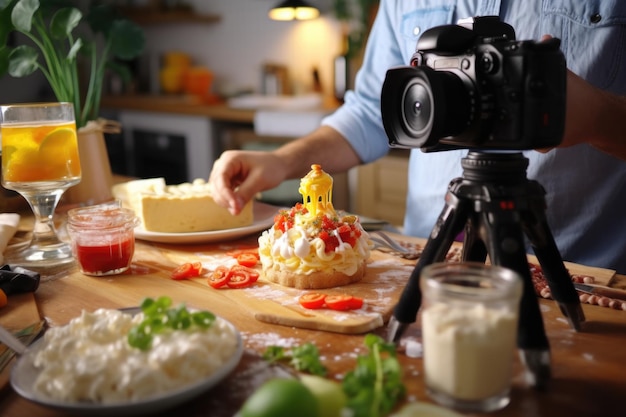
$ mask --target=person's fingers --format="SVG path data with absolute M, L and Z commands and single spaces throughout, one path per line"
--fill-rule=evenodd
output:
M 215 161 L 210 175 L 209 182 L 211 187 L 212 197 L 217 204 L 228 209 L 231 213 L 235 215 L 239 213 L 244 205 L 235 191 L 240 180 L 245 175 L 240 171 L 239 164 L 231 160 L 228 155 L 224 155 Z

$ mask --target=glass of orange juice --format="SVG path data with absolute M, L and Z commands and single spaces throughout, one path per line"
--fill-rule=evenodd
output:
M 81 176 L 74 111 L 72 103 L 37 103 L 0 105 L 0 139 L 2 146 L 2 185 L 6 188 L 20 193 L 29 203 L 35 216 L 35 221 L 32 239 L 27 247 L 7 253 L 6 257 L 9 264 L 22 266 L 42 273 L 42 280 L 48 273 L 56 273 L 59 267 L 70 266 L 74 261 L 70 245 L 59 238 L 55 228 L 53 216 L 57 205 L 63 193 L 70 187 L 80 182 Z

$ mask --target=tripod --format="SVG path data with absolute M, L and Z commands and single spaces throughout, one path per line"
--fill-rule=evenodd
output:
M 550 378 L 550 357 L 549 346 L 526 255 L 523 233 L 527 236 L 542 267 L 553 297 L 573 328 L 579 331 L 581 322 L 585 320 L 578 296 L 555 243 L 545 217 L 545 190 L 538 182 L 528 180 L 526 176 L 528 161 L 521 153 L 483 153 L 471 151 L 462 160 L 463 176 L 450 181 L 445 199 L 445 205 L 437 220 L 420 258 L 396 306 L 389 324 L 389 340 L 398 343 L 403 332 L 416 318 L 421 302 L 419 279 L 423 268 L 431 263 L 443 261 L 456 236 L 465 230 L 462 260 L 485 262 L 488 254 L 491 263 L 515 270 L 523 279 L 523 293 L 521 299 L 517 342 L 521 358 L 526 368 L 526 377 L 529 383 L 537 388 L 543 388 Z

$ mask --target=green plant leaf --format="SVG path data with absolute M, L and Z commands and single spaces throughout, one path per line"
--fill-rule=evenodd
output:
M 73 61 L 75 60 L 78 53 L 83 45 L 82 39 L 78 38 L 72 45 L 69 51 L 68 50 L 67 58 L 68 60 Z
M 0 0 L 0 11 L 2 11 L 8 8 L 9 4 L 10 5 L 16 0 Z
M 12 16 L 12 22 L 16 29 L 22 32 L 28 33 L 31 30 L 33 17 L 37 10 L 39 9 L 40 3 L 38 0 L 19 0 L 15 5 L 12 11 L 11 18 Z
M 22 45 L 15 48 L 9 55 L 8 71 L 11 76 L 19 78 L 29 75 L 36 71 L 38 68 L 37 62 L 39 54 L 34 48 L 26 45 Z
M 118 20 L 113 23 L 109 35 L 112 55 L 120 59 L 129 60 L 134 58 L 142 52 L 144 46 L 145 40 L 142 29 L 138 26 L 131 22 L 126 20 Z
M 106 35 L 108 34 L 114 21 L 119 20 L 120 16 L 116 12 L 109 4 L 103 4 L 102 3 L 91 6 L 85 18 L 93 33 L 102 33 Z
M 52 17 L 50 24 L 50 32 L 53 39 L 66 39 L 78 25 L 81 22 L 82 14 L 77 8 L 64 8 L 57 11 Z

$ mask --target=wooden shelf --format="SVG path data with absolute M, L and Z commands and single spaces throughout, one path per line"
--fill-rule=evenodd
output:
M 132 8 L 123 10 L 123 14 L 138 24 L 146 26 L 147 25 L 173 24 L 178 23 L 197 23 L 208 24 L 215 23 L 221 20 L 221 16 L 210 14 L 198 14 L 190 10 L 169 10 L 165 11 L 149 9 L 145 10 L 136 8 Z

